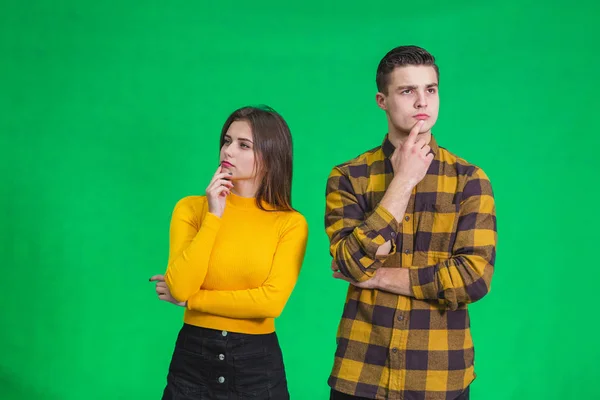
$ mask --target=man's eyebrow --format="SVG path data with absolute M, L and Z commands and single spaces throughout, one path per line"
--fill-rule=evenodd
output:
M 413 90 L 418 88 L 418 86 L 414 85 L 402 85 L 395 88 L 398 90 L 402 90 L 413 89 Z M 427 88 L 436 87 L 438 87 L 438 83 L 431 83 L 426 85 Z

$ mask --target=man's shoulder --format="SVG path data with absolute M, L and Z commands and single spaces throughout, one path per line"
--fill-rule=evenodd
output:
M 369 169 L 374 163 L 383 161 L 382 146 L 377 146 L 360 154 L 349 160 L 334 166 L 332 173 L 356 177 L 363 176 L 367 176 Z
M 485 173 L 480 166 L 469 161 L 444 147 L 439 146 L 439 155 L 438 157 L 440 165 L 440 172 L 445 175 L 449 176 L 466 177 L 470 177 L 477 174 L 485 176 Z

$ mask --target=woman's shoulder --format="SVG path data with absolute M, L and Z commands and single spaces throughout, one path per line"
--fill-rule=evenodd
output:
M 296 210 L 292 210 L 288 211 L 283 211 L 281 212 L 284 221 L 285 231 L 292 229 L 296 230 L 307 231 L 308 229 L 308 224 L 306 219 L 304 215 L 300 212 Z
M 192 195 L 184 197 L 177 201 L 174 208 L 174 213 L 179 213 L 197 215 L 201 215 L 203 214 L 207 204 L 207 199 L 205 195 L 201 196 Z

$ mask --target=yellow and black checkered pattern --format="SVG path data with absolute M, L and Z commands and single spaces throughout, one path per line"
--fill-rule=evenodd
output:
M 328 384 L 335 390 L 352 395 L 374 399 L 429 400 L 455 399 L 474 380 L 474 353 L 467 305 L 482 298 L 489 290 L 494 267 L 497 235 L 494 197 L 489 179 L 482 170 L 440 147 L 432 136 L 430 144 L 435 156 L 426 176 L 414 189 L 403 220 L 398 221 L 379 203 L 394 176 L 390 160 L 394 147 L 386 137 L 382 145 L 334 168 L 329 176 L 327 187 L 325 227 L 331 243 L 330 251 L 340 271 L 346 276 L 358 282 L 370 279 L 378 268 L 409 268 L 413 298 L 378 290 L 360 289 L 350 284 L 339 330 L 334 365 Z M 377 249 L 389 239 L 392 243 L 392 250 L 388 256 L 375 256 Z

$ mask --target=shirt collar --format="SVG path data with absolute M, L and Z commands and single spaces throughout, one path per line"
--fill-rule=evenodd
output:
M 393 145 L 389 139 L 387 134 L 386 134 L 383 142 L 381 147 L 383 152 L 385 156 L 385 158 L 390 158 L 395 150 L 395 146 Z M 439 147 L 437 143 L 433 134 L 431 136 L 431 141 L 430 139 L 429 146 L 430 146 L 435 158 L 437 158 Z

